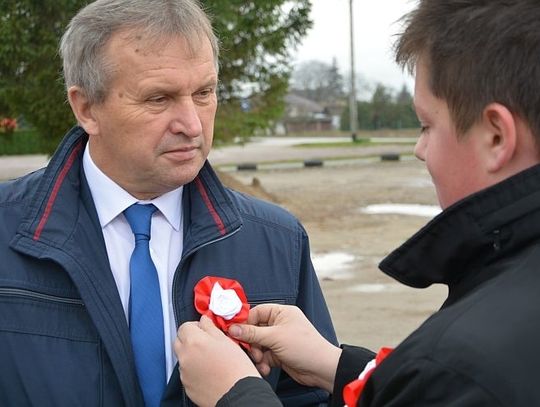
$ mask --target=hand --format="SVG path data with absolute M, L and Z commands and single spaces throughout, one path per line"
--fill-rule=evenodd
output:
M 304 385 L 319 387 L 332 393 L 337 366 L 341 353 L 341 349 L 335 346 L 322 337 L 298 307 L 273 304 L 262 304 L 250 310 L 247 324 L 233 325 L 229 328 L 229 334 L 237 339 L 252 344 L 251 355 L 260 373 L 266 376 L 269 372 L 271 367 L 281 367 L 296 381 Z
M 225 393 L 229 391 L 238 380 L 248 376 L 260 377 L 259 373 L 249 358 L 239 346 L 218 329 L 208 317 L 202 316 L 200 321 L 186 322 L 179 327 L 174 346 L 175 352 L 179 361 L 180 377 L 189 398 L 199 406 L 214 406 Z

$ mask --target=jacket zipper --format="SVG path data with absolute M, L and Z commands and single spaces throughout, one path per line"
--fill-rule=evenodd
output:
M 203 244 L 195 247 L 189 252 L 182 256 L 182 258 L 177 268 L 173 279 L 172 292 L 175 293 L 178 279 L 178 275 L 179 276 L 187 258 L 191 257 L 194 253 L 202 248 L 207 246 L 218 242 L 232 236 L 238 232 L 240 228 L 239 228 L 227 235 L 210 241 Z M 177 305 L 176 301 L 173 301 L 173 309 L 175 320 L 176 325 L 178 325 L 179 318 L 178 317 L 178 312 Z
M 213 244 L 230 237 L 237 233 L 241 229 L 238 228 L 231 233 L 216 239 L 207 242 L 201 245 L 195 247 L 190 251 L 183 256 L 177 268 L 173 278 L 172 290 L 173 296 L 176 291 L 177 282 L 182 270 L 186 260 L 190 257 L 197 251 L 206 246 Z M 175 321 L 175 325 L 178 326 L 179 324 L 179 313 L 177 307 L 177 302 L 173 300 L 173 310 Z M 183 406 L 187 406 L 187 399 L 185 390 L 183 384 L 181 384 L 182 398 Z
M 12 288 L 0 288 L 0 295 L 19 297 L 24 297 L 33 299 L 50 301 L 60 303 L 82 306 L 85 306 L 82 300 L 74 298 L 57 296 L 24 289 Z

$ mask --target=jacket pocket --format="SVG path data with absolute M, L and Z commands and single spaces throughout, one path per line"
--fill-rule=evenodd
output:
M 102 352 L 97 333 L 81 299 L 59 296 L 20 288 L 0 287 L 0 405 L 13 406 L 101 406 L 102 374 Z
M 283 298 L 250 298 L 249 297 L 248 302 L 252 308 L 258 305 L 267 303 L 278 304 L 288 304 L 293 302 L 291 301 L 287 301 L 287 299 Z

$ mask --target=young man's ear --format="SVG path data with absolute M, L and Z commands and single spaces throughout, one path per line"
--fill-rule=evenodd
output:
M 90 135 L 94 135 L 98 133 L 99 127 L 93 111 L 92 106 L 89 102 L 85 92 L 79 86 L 71 86 L 67 92 L 68 100 L 79 125 Z
M 482 117 L 482 122 L 485 132 L 484 146 L 486 147 L 487 159 L 486 165 L 489 172 L 498 172 L 510 162 L 516 153 L 518 138 L 516 122 L 513 114 L 504 105 L 497 103 L 491 103 L 485 107 Z

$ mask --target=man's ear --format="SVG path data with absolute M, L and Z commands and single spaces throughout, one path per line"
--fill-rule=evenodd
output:
M 487 159 L 486 165 L 488 171 L 493 173 L 499 171 L 507 165 L 512 159 L 516 153 L 518 139 L 516 122 L 513 114 L 504 105 L 497 103 L 491 103 L 485 107 L 482 116 L 482 123 L 485 133 L 484 146 L 486 147 Z
M 67 92 L 68 100 L 72 110 L 79 124 L 89 135 L 93 135 L 97 134 L 99 130 L 99 126 L 92 108 L 92 105 L 89 101 L 84 90 L 77 86 L 71 86 Z

